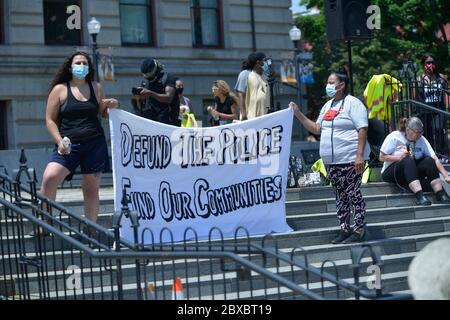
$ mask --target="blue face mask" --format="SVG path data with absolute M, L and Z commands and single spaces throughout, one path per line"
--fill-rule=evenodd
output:
M 266 74 L 267 73 L 269 72 L 269 68 L 270 68 L 269 64 L 266 60 L 263 65 L 263 70 Z
M 336 85 L 334 84 L 327 84 L 326 88 L 326 92 L 328 97 L 333 98 L 335 96 L 336 92 Z
M 72 68 L 72 75 L 76 78 L 81 80 L 86 78 L 85 77 L 87 76 L 89 72 L 89 66 L 83 65 L 73 65 Z

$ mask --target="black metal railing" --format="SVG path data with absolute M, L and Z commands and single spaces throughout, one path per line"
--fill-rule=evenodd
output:
M 157 235 L 147 228 L 141 231 L 142 242 L 130 243 L 120 237 L 121 220 L 130 218 L 136 241 L 138 237 L 138 221 L 135 213 L 129 211 L 125 194 L 121 211 L 114 214 L 111 230 L 90 221 L 35 191 L 36 178 L 33 170 L 27 168 L 25 156 L 21 161 L 21 168 L 14 179 L 0 172 L 0 254 L 0 296 L 10 300 L 33 299 L 138 299 L 211 299 L 334 299 L 345 298 L 392 299 L 410 299 L 411 295 L 392 295 L 384 293 L 381 286 L 367 291 L 358 270 L 368 264 L 382 268 L 379 245 L 352 246 L 352 266 L 339 266 L 327 260 L 319 267 L 309 264 L 308 253 L 301 248 L 280 250 L 277 236 L 267 235 L 259 241 L 249 235 L 245 228 L 237 229 L 234 239 L 225 239 L 218 228 L 211 229 L 208 240 L 199 240 L 194 229 L 187 229 L 184 234 L 185 240 L 179 243 L 156 241 L 165 238 L 165 233 L 172 234 L 167 228 Z M 183 298 L 176 290 L 175 282 L 184 283 Z M 21 182 L 25 173 L 26 183 Z
M 444 111 L 415 100 L 409 99 L 394 102 L 391 104 L 392 116 L 392 126 L 399 121 L 400 118 L 405 117 L 417 116 L 421 119 L 424 125 L 424 135 L 430 143 L 437 154 L 447 163 L 449 163 L 449 142 L 450 112 Z
M 416 116 L 421 119 L 424 125 L 424 135 L 430 143 L 435 151 L 442 159 L 448 163 L 449 159 L 450 100 L 450 92 L 445 81 L 437 79 L 431 82 L 418 75 L 418 66 L 411 62 L 406 62 L 397 76 L 397 82 L 392 82 L 386 84 L 391 87 L 391 93 L 393 86 L 398 87 L 398 94 L 391 102 L 389 108 L 390 114 L 387 123 L 389 123 L 390 131 L 395 130 L 398 124 L 399 118 L 406 117 Z

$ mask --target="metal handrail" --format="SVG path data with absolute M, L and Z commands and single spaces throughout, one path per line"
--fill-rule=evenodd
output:
M 41 192 L 36 192 L 36 198 L 41 201 L 48 203 L 51 207 L 58 210 L 62 212 L 71 218 L 76 220 L 96 230 L 105 234 L 109 235 L 112 240 L 115 240 L 114 233 L 100 225 L 90 220 L 83 216 L 76 214 L 72 212 L 62 205 L 55 201 L 40 193 Z M 37 211 L 42 211 L 37 204 L 35 204 L 28 202 L 22 202 L 21 205 L 28 207 Z M 120 240 L 120 244 L 130 249 L 134 249 L 134 244 L 122 238 Z M 32 194 L 30 188 L 23 184 L 20 184 L 20 188 L 24 191 L 28 193 Z M 0 172 L 0 179 L 6 180 L 12 182 L 10 177 Z M 7 194 L 13 195 L 11 190 L 4 190 L 0 190 L 9 193 Z M 59 222 L 61 224 L 64 226 L 63 223 Z
M 323 297 L 309 290 L 303 288 L 281 276 L 271 272 L 264 268 L 232 252 L 227 252 L 222 250 L 218 251 L 182 251 L 178 252 L 174 251 L 154 251 L 150 252 L 146 251 L 136 252 L 98 252 L 94 250 L 74 239 L 68 236 L 62 232 L 15 205 L 1 198 L 0 199 L 0 204 L 19 214 L 30 221 L 50 232 L 64 241 L 72 245 L 79 250 L 93 258 L 101 260 L 112 259 L 110 260 L 125 259 L 199 259 L 203 258 L 218 259 L 229 259 L 259 274 L 288 288 L 297 293 L 311 299 L 323 300 Z
M 61 205 L 36 191 L 33 187 L 33 181 L 29 181 L 31 188 L 22 185 L 19 175 L 14 181 L 8 176 L 0 173 L 0 182 L 4 182 L 0 186 L 0 191 L 11 196 L 11 202 L 0 197 L 0 205 L 12 211 L 31 222 L 35 228 L 37 227 L 49 232 L 54 236 L 77 249 L 82 254 L 88 255 L 90 259 L 97 259 L 101 261 L 112 260 L 117 261 L 118 275 L 122 272 L 121 265 L 123 259 L 132 259 L 136 261 L 136 266 L 140 265 L 140 260 L 213 259 L 223 260 L 228 259 L 239 265 L 240 270 L 252 271 L 264 277 L 264 281 L 271 280 L 278 284 L 278 295 L 280 295 L 280 285 L 292 290 L 293 295 L 297 294 L 312 299 L 324 299 L 326 298 L 296 283 L 277 273 L 279 269 L 279 262 L 283 261 L 291 266 L 291 270 L 294 266 L 303 270 L 308 274 L 318 276 L 322 282 L 326 280 L 337 286 L 337 290 L 342 288 L 354 293 L 356 299 L 363 297 L 371 299 L 393 298 L 391 295 L 374 294 L 370 291 L 362 291 L 357 278 L 355 281 L 356 285 L 340 279 L 327 272 L 318 269 L 306 263 L 302 263 L 299 259 L 279 251 L 277 241 L 274 237 L 275 248 L 266 248 L 265 243 L 267 236 L 263 240 L 262 246 L 249 242 L 249 236 L 246 243 L 238 248 L 237 243 L 226 247 L 222 236 L 221 246 L 212 242 L 210 236 L 209 243 L 199 245 L 198 241 L 192 244 L 182 243 L 178 246 L 172 242 L 169 246 L 159 245 L 160 250 L 156 250 L 154 245 L 150 251 L 144 246 L 139 246 L 137 243 L 133 244 L 112 235 L 110 231 L 77 214 L 71 212 Z M 115 242 L 115 252 L 93 240 L 89 242 L 102 249 L 98 251 L 63 232 L 62 228 L 78 234 L 77 230 L 67 223 L 54 219 L 58 223 L 57 227 L 39 218 L 39 215 L 46 218 L 51 218 L 52 214 L 40 208 L 38 201 L 17 201 L 16 197 L 20 196 L 20 189 L 31 194 L 31 200 L 38 199 L 42 201 L 46 201 L 53 207 L 72 218 L 95 228 L 99 231 L 107 233 Z M 261 255 L 264 261 L 262 266 L 239 254 L 254 255 Z M 267 255 L 275 259 L 277 267 L 277 272 L 273 272 L 267 269 Z M 13 186 L 18 195 L 14 195 L 9 189 L 5 187 L 5 182 L 9 182 L 9 186 Z M 118 280 L 119 292 L 119 298 L 123 298 L 122 291 L 122 279 Z M 123 243 L 130 251 L 120 251 L 120 247 Z M 25 211 L 24 208 L 32 209 L 32 213 Z M 128 210 L 128 207 L 124 205 L 122 210 Z M 115 224 L 120 225 L 120 218 Z M 137 283 L 142 283 L 137 276 Z M 19 236 L 24 234 L 22 228 L 22 234 L 19 230 Z M 222 265 L 222 271 L 227 271 Z M 373 263 L 377 263 L 372 256 Z M 122 211 L 120 216 L 125 216 Z M 164 246 L 169 250 L 163 250 Z M 235 241 L 239 240 L 235 236 Z
M 204 259 L 228 259 L 277 283 L 290 289 L 294 292 L 310 299 L 323 300 L 324 297 L 300 286 L 293 282 L 277 274 L 273 273 L 251 261 L 242 257 L 237 253 L 223 250 L 212 251 L 210 247 L 205 246 L 205 251 L 195 250 L 171 251 L 155 251 L 99 252 L 94 250 L 74 239 L 22 209 L 0 198 L 0 204 L 5 206 L 37 225 L 45 229 L 64 241 L 93 258 L 101 260 L 134 259 Z M 377 297 L 370 293 L 361 291 L 359 287 L 353 284 L 343 280 L 339 280 L 334 276 L 310 265 L 307 266 L 297 258 L 292 258 L 288 255 L 281 252 L 277 252 L 272 248 L 267 248 L 254 244 L 249 244 L 260 253 L 271 255 L 277 259 L 289 263 L 321 278 L 332 283 L 337 286 L 352 292 L 359 292 L 361 297 L 371 299 L 375 298 L 382 299 L 411 299 L 411 294 L 401 294 L 395 295 L 389 294 Z M 234 246 L 230 246 L 230 250 Z
M 360 289 L 356 286 L 343 280 L 338 279 L 331 274 L 327 272 L 323 272 L 318 268 L 314 267 L 311 265 L 307 265 L 297 258 L 291 256 L 282 252 L 275 252 L 275 250 L 262 247 L 263 246 L 253 245 L 261 251 L 267 254 L 274 256 L 278 259 L 291 264 L 294 266 L 301 268 L 308 271 L 310 273 L 325 279 L 325 280 L 330 282 L 338 286 L 354 292 Z
M 391 105 L 395 107 L 397 105 L 401 106 L 407 104 L 405 105 L 411 104 L 427 110 L 432 111 L 436 113 L 438 113 L 448 118 L 450 118 L 450 112 L 439 109 L 426 104 L 416 100 L 410 99 L 406 100 L 403 100 L 395 102 L 392 102 Z
M 0 204 L 15 212 L 19 214 L 34 224 L 55 235 L 77 248 L 77 249 L 86 253 L 90 255 L 95 255 L 96 251 L 92 249 L 84 244 L 69 236 L 68 236 L 56 228 L 42 220 L 27 212 L 15 205 L 7 201 L 0 197 Z

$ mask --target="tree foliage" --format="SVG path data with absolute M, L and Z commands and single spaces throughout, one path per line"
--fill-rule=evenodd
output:
M 381 13 L 381 29 L 374 32 L 374 37 L 369 40 L 352 41 L 354 85 L 354 92 L 356 96 L 362 96 L 365 87 L 372 75 L 386 73 L 396 76 L 405 61 L 412 60 L 420 66 L 420 57 L 427 52 L 434 54 L 436 58 L 438 70 L 448 76 L 450 75 L 450 47 L 449 40 L 445 36 L 445 25 L 450 23 L 450 0 L 372 0 L 371 3 L 379 6 Z M 317 16 L 296 16 L 296 24 L 302 31 L 302 39 L 311 43 L 313 47 L 315 68 L 314 73 L 316 84 L 309 88 L 309 101 L 316 108 L 320 105 L 319 101 L 324 98 L 324 87 L 330 72 L 348 63 L 347 44 L 343 41 L 331 44 L 327 42 L 323 0 L 301 0 L 300 3 L 308 8 L 317 7 L 321 10 L 321 14 Z M 439 31 L 444 35 L 440 40 L 437 35 Z

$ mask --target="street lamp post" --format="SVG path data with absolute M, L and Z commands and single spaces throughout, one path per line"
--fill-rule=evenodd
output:
M 299 46 L 301 39 L 302 34 L 300 29 L 296 26 L 294 25 L 289 32 L 289 36 L 294 45 L 295 50 L 294 52 L 295 74 L 296 79 L 297 83 L 297 104 L 299 105 L 300 111 L 304 112 L 303 108 L 304 109 L 302 104 L 301 85 L 300 80 L 299 59 L 299 55 L 301 51 L 301 47 L 299 50 Z M 301 129 L 300 132 L 300 140 L 303 140 L 304 136 L 303 133 L 303 129 Z
M 97 44 L 97 37 L 100 31 L 101 27 L 101 23 L 94 17 L 92 17 L 90 21 L 87 24 L 88 31 L 92 38 L 92 44 L 93 58 L 94 68 L 96 71 L 96 80 L 99 81 L 98 67 Z

